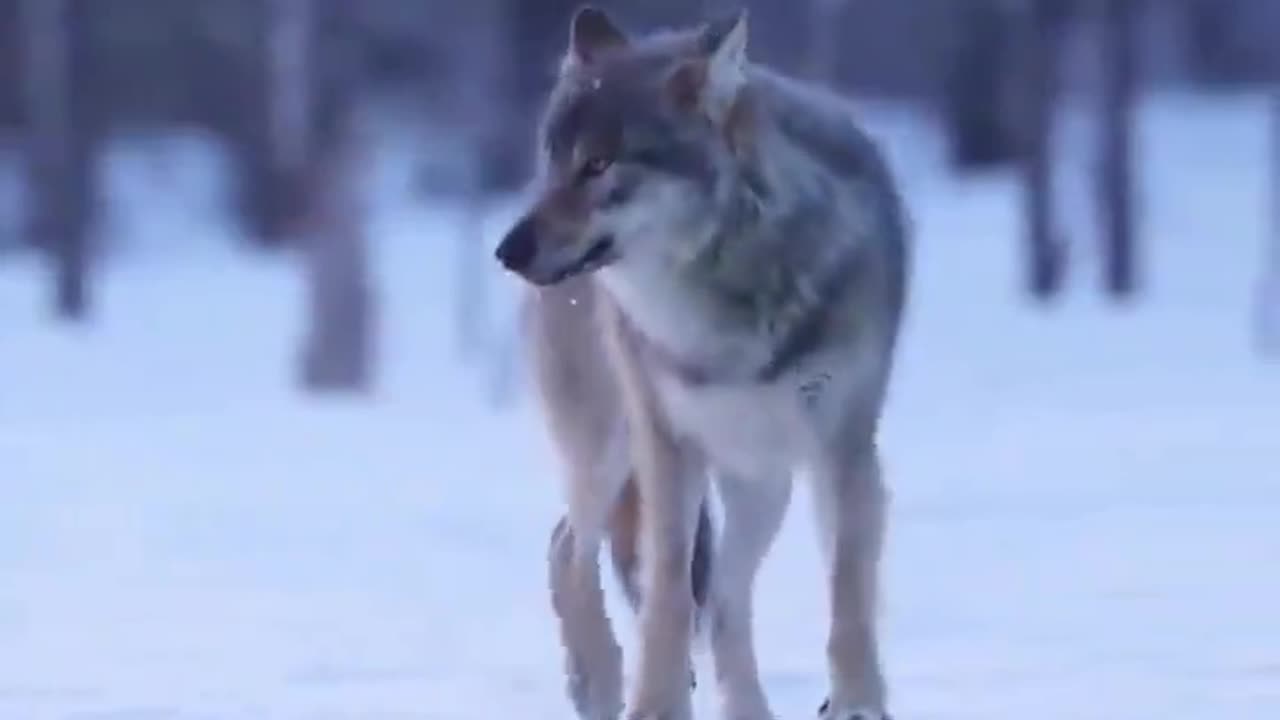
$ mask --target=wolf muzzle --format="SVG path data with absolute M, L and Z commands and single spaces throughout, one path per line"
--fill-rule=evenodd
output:
M 552 251 L 542 246 L 547 244 L 542 237 L 543 231 L 531 216 L 522 219 L 508 232 L 495 251 L 495 257 L 505 269 L 519 275 L 527 281 L 540 286 L 554 285 L 569 278 L 596 270 L 616 260 L 618 256 L 613 236 L 603 235 L 587 246 L 584 250 L 571 243 L 551 243 L 556 246 Z
M 524 274 L 532 264 L 537 254 L 537 231 L 532 218 L 526 217 L 520 220 L 506 235 L 495 250 L 495 257 L 505 269 L 520 274 Z

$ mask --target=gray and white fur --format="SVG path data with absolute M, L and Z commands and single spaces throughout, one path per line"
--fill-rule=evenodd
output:
M 905 212 L 887 165 L 842 98 L 748 61 L 746 13 L 692 28 L 632 38 L 601 11 L 587 7 L 574 14 L 567 53 L 542 122 L 534 200 L 498 246 L 497 259 L 529 283 L 527 326 L 548 426 L 564 461 L 568 511 L 553 538 L 549 562 L 551 589 L 569 662 L 570 694 L 583 720 L 612 720 L 625 716 L 621 655 L 602 600 L 597 557 L 603 539 L 626 542 L 617 516 L 630 514 L 633 555 L 614 553 L 639 568 L 639 646 L 635 677 L 625 699 L 626 720 L 686 720 L 693 717 L 688 679 L 699 586 L 705 590 L 706 631 L 725 720 L 764 720 L 774 717 L 760 680 L 752 631 L 753 583 L 788 508 L 793 477 L 802 472 L 811 480 L 827 573 L 829 694 L 820 711 L 823 720 L 883 720 L 888 717 L 876 611 L 887 498 L 876 439 L 908 288 L 908 233 Z M 715 543 L 706 543 L 710 480 L 720 496 L 723 519 Z

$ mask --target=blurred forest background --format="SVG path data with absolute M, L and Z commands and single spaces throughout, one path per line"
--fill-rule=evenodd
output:
M 49 306 L 58 322 L 89 322 L 93 319 L 95 265 L 116 249 L 93 227 L 101 205 L 101 175 L 94 164 L 112 141 L 193 128 L 218 139 L 237 179 L 233 208 L 249 253 L 294 252 L 309 289 L 308 329 L 297 372 L 301 382 L 313 389 L 360 389 L 372 383 L 377 310 L 366 251 L 373 239 L 362 217 L 359 182 L 370 117 L 396 117 L 445 158 L 417 173 L 422 196 L 454 196 L 482 213 L 490 198 L 517 193 L 530 175 L 530 134 L 576 0 L 0 0 L 0 149 L 19 169 L 20 201 L 0 208 L 0 264 L 15 253 L 40 253 L 49 257 Z M 743 5 L 751 10 L 754 56 L 795 74 L 823 81 L 857 97 L 896 100 L 935 116 L 946 134 L 951 167 L 958 174 L 1013 173 L 1020 179 L 1023 228 L 1006 240 L 1024 250 L 1025 274 L 1011 279 L 1033 300 L 1048 301 L 1058 293 L 1071 266 L 1070 239 L 1057 230 L 1052 176 L 1055 105 L 1066 94 L 1084 92 L 1097 99 L 1096 213 L 1106 262 L 1095 287 L 1119 300 L 1141 298 L 1144 252 L 1155 252 L 1134 214 L 1134 99 L 1145 88 L 1174 87 L 1207 94 L 1268 88 L 1275 99 L 1271 135 L 1280 139 L 1280 42 L 1280 2 L 1273 0 L 753 0 L 743 3 L 690 0 L 596 0 L 634 30 L 690 22 Z M 489 259 L 473 223 L 458 227 L 462 280 L 458 285 L 459 343 L 484 302 Z M 1280 150 L 1261 161 L 1280 176 Z M 1274 207 L 1257 209 L 1277 233 Z

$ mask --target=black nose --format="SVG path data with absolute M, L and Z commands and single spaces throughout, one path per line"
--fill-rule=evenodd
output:
M 531 219 L 525 218 L 516 224 L 507 234 L 498 246 L 495 252 L 496 259 L 508 270 L 517 272 L 527 269 L 534 259 L 537 249 L 537 235 L 535 225 Z

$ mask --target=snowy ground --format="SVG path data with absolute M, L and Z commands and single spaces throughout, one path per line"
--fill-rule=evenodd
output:
M 488 365 L 460 361 L 452 336 L 453 240 L 445 211 L 407 205 L 387 186 L 378 196 L 378 269 L 384 311 L 380 392 L 373 402 L 301 399 L 290 384 L 303 296 L 294 268 L 283 259 L 260 261 L 225 249 L 228 232 L 203 211 L 180 206 L 129 230 L 136 249 L 113 264 L 103 282 L 98 323 L 70 331 L 47 324 L 42 281 L 29 259 L 0 254 L 0 718 L 464 720 L 514 716 L 536 720 L 569 718 L 543 582 L 543 545 L 559 504 L 550 459 L 527 401 L 496 412 L 488 402 Z M 886 570 L 886 657 L 899 717 L 908 720 L 1158 720 L 1201 717 L 1270 720 L 1280 716 L 1280 372 L 1251 354 L 1250 315 L 1265 226 L 1262 105 L 1245 98 L 1212 106 L 1166 97 L 1144 115 L 1149 293 L 1136 307 L 1119 310 L 1094 297 L 1097 272 L 1083 247 L 1069 299 L 1053 309 L 1026 306 L 1016 291 L 1015 203 L 1002 179 L 958 186 L 937 171 L 938 142 L 917 117 L 884 109 L 871 114 L 899 167 L 920 225 L 917 289 L 884 438 L 895 497 Z M 761 580 L 758 631 L 768 688 L 783 719 L 811 717 L 822 694 L 823 599 L 806 498 L 802 494 Z M 1074 236 L 1091 236 L 1079 165 L 1066 175 Z M 1089 157 L 1082 126 L 1064 141 L 1082 161 Z M 512 282 L 491 271 L 495 297 L 509 298 Z

